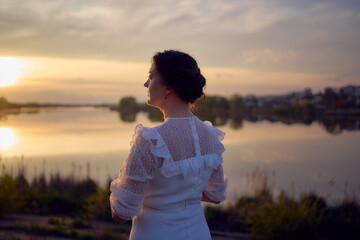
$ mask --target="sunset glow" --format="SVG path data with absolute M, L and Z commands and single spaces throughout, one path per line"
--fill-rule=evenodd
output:
M 0 57 L 0 86 L 5 87 L 3 86 L 8 86 L 12 85 L 17 78 L 21 75 L 21 67 L 22 65 L 19 59 L 4 57 Z

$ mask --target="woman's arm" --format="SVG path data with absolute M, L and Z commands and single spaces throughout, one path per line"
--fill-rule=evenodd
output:
M 113 180 L 110 185 L 110 202 L 112 218 L 115 222 L 121 224 L 132 218 L 140 213 L 143 206 L 143 202 L 146 188 L 152 178 L 153 168 L 154 165 L 153 160 L 153 155 L 150 154 L 150 142 L 143 138 L 142 133 L 142 128 L 138 125 L 140 127 L 136 127 L 131 146 L 130 152 L 123 164 L 119 174 L 118 178 Z
M 222 165 L 219 165 L 213 172 L 210 178 L 206 187 L 203 192 L 203 196 L 202 201 L 218 204 L 226 199 L 226 195 L 227 179 L 224 175 Z

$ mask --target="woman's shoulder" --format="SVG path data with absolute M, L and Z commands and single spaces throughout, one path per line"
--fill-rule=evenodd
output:
M 160 141 L 161 140 L 161 136 L 157 130 L 158 128 L 162 126 L 165 122 L 153 127 L 148 127 L 144 126 L 141 124 L 136 125 L 134 131 L 134 133 L 132 137 L 131 146 L 135 143 L 144 142 L 144 141 L 153 143 L 153 144 Z
M 156 127 L 157 129 L 160 125 L 159 126 L 151 127 L 146 127 L 141 124 L 139 124 L 135 126 L 134 132 L 134 136 L 143 137 L 145 139 L 150 139 L 156 136 L 157 134 Z
M 226 132 L 224 132 L 218 128 L 213 126 L 211 122 L 209 121 L 203 121 L 204 124 L 209 128 L 210 128 L 210 129 L 219 141 L 222 141 L 224 139 L 225 133 Z

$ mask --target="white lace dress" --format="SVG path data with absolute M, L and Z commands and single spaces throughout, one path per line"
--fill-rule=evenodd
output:
M 118 178 L 112 181 L 110 201 L 112 209 L 119 217 L 133 221 L 130 239 L 135 240 L 153 240 L 170 239 L 174 240 L 197 239 L 212 239 L 201 206 L 202 192 L 213 201 L 223 201 L 226 197 L 225 193 L 228 180 L 224 177 L 222 165 L 222 154 L 225 150 L 221 142 L 225 133 L 212 126 L 210 122 L 203 122 L 196 117 L 187 118 L 169 118 L 159 126 L 152 128 L 148 128 L 141 125 L 136 126 L 134 135 L 132 140 L 130 153 L 123 165 Z

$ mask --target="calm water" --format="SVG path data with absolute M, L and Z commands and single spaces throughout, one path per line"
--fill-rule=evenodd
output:
M 251 193 L 257 185 L 261 184 L 265 178 L 268 185 L 276 194 L 283 190 L 287 191 L 289 195 L 297 195 L 303 192 L 314 191 L 335 203 L 346 196 L 360 198 L 360 132 L 356 130 L 344 130 L 335 134 L 331 134 L 321 125 L 316 122 L 310 125 L 298 124 L 291 125 L 279 122 L 263 121 L 257 122 L 243 121 L 241 128 L 233 129 L 230 122 L 218 127 L 227 134 L 223 142 L 226 148 L 224 155 L 224 170 L 229 180 L 228 196 L 230 201 L 245 193 Z M 63 175 L 73 175 L 79 178 L 89 176 L 104 186 L 109 178 L 115 178 L 130 148 L 129 143 L 135 127 L 139 123 L 150 127 L 157 126 L 160 122 L 151 122 L 145 113 L 137 114 L 135 122 L 125 122 L 121 121 L 118 113 L 106 109 L 82 108 L 59 108 L 57 109 L 43 109 L 35 113 L 24 113 L 13 115 L 8 115 L 0 121 L 0 149 L 2 157 L 1 162 L 5 167 L 5 171 L 16 173 L 20 165 L 24 165 L 26 169 L 26 176 L 30 178 L 43 172 L 48 176 L 55 173 L 59 173 Z

